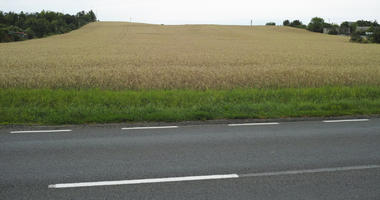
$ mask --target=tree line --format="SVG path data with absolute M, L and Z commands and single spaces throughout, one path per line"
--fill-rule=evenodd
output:
M 89 12 L 81 11 L 74 15 L 59 13 L 60 12 L 46 11 L 40 11 L 42 12 L 29 13 L 19 12 L 21 13 L 9 12 L 4 12 L 0 11 L 0 42 L 6 42 L 19 41 L 36 38 L 40 38 L 56 34 L 60 34 L 69 32 L 89 23 L 97 21 L 95 13 L 91 9 Z
M 355 22 L 344 22 L 339 25 L 325 22 L 324 18 L 317 17 L 313 17 L 308 25 L 304 24 L 299 20 L 290 21 L 288 20 L 283 21 L 283 25 L 293 27 L 305 29 L 310 30 L 308 31 L 323 33 L 325 28 L 328 34 L 335 35 L 341 34 L 342 35 L 351 35 L 351 41 L 355 42 L 376 43 L 380 43 L 380 25 L 376 20 L 374 21 L 359 20 Z

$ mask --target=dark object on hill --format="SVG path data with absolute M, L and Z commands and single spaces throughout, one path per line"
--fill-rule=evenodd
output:
M 338 35 L 339 32 L 335 29 L 331 29 L 328 33 L 328 34 L 333 35 Z
M 373 32 L 372 33 L 369 37 L 372 42 L 376 43 L 380 43 L 380 26 L 378 27 L 373 28 Z
M 45 37 L 50 35 L 66 33 L 79 28 L 84 25 L 88 24 L 88 23 L 97 21 L 95 14 L 92 10 L 86 13 L 85 11 L 78 12 L 76 15 L 72 15 L 49 11 L 44 11 L 44 10 L 39 13 L 23 13 L 25 12 L 17 13 L 11 12 L 5 13 L 0 10 L 0 42 L 6 42 L 19 41 L 28 39 Z
M 289 20 L 286 20 L 283 22 L 283 26 L 289 26 L 290 25 L 290 21 Z
M 297 28 L 306 29 L 306 25 L 305 25 L 299 20 L 295 20 L 291 22 L 289 20 L 285 20 L 283 23 L 284 26 L 288 26 Z

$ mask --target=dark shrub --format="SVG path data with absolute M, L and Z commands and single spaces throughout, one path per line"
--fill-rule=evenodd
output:
M 338 35 L 338 31 L 335 29 L 333 29 L 329 31 L 328 34 L 333 35 Z
M 374 27 L 373 33 L 370 37 L 370 40 L 375 43 L 380 43 L 380 27 L 376 27 L 375 29 Z
M 356 32 L 352 33 L 350 41 L 355 42 L 359 42 L 359 43 L 363 42 L 363 39 L 360 33 L 359 32 Z

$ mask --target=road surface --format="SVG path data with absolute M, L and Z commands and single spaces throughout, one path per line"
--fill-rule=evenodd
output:
M 310 199 L 380 199 L 380 118 L 367 120 L 290 122 L 245 124 L 231 124 L 154 127 L 145 128 L 125 127 L 121 125 L 97 126 L 39 127 L 0 128 L 0 199 L 177 199 Z

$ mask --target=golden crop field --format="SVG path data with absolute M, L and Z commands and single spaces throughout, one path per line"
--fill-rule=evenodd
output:
M 286 27 L 197 25 L 167 26 L 118 22 L 98 22 L 87 25 L 80 29 L 66 34 L 20 42 L 0 44 L 0 88 L 95 88 L 118 89 L 146 89 L 150 88 L 161 89 L 185 88 L 198 89 L 221 89 L 249 87 L 259 88 L 278 87 L 316 87 L 330 85 L 371 85 L 380 86 L 380 45 L 350 43 L 348 37 L 327 35 L 309 32 L 305 30 Z

